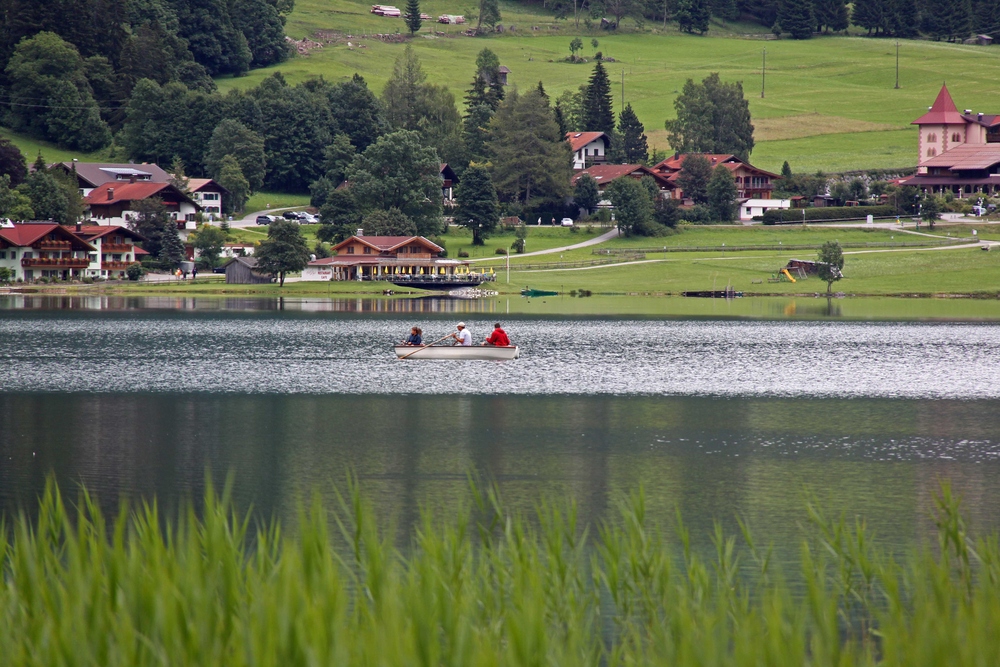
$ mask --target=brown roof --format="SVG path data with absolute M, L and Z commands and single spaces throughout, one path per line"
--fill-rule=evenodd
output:
M 214 185 L 219 190 L 224 193 L 230 192 L 213 179 L 207 178 L 190 178 L 188 180 L 187 189 L 191 192 L 196 192 L 210 185 Z
M 75 167 L 78 178 L 93 188 L 108 182 L 128 182 L 131 176 L 135 175 L 138 181 L 165 183 L 170 180 L 170 175 L 155 164 L 103 163 L 67 162 L 59 162 L 52 165 L 60 167 L 69 173 Z
M 566 132 L 566 140 L 570 142 L 572 151 L 575 152 L 595 141 L 603 137 L 606 144 L 610 144 L 610 140 L 604 132 Z
M 627 165 L 614 165 L 603 164 L 592 166 L 575 174 L 570 183 L 575 184 L 583 174 L 588 174 L 602 187 L 612 181 L 623 176 L 629 176 L 641 171 L 641 176 L 650 175 L 662 186 L 666 187 L 669 183 L 663 174 L 658 173 L 647 167 L 635 164 Z
M 955 171 L 968 170 L 984 170 L 1000 163 L 1000 144 L 964 144 L 944 152 L 923 162 L 921 166 L 945 168 Z
M 0 228 L 0 238 L 12 246 L 23 247 L 31 246 L 52 232 L 74 243 L 78 249 L 93 251 L 97 249 L 88 243 L 77 237 L 61 225 L 53 223 L 37 224 L 24 224 L 14 223 L 13 227 L 6 227 Z
M 169 183 L 145 182 L 121 182 L 94 189 L 84 200 L 87 205 L 108 205 L 117 203 L 143 200 L 155 196 L 161 196 L 168 193 L 178 198 L 182 198 L 193 204 L 189 197 Z M 108 190 L 112 190 L 111 196 L 108 195 Z
M 421 236 L 353 236 L 339 243 L 332 247 L 332 250 L 337 250 L 342 247 L 353 241 L 358 241 L 375 249 L 381 252 L 389 252 L 412 241 L 419 243 L 435 253 L 441 253 L 444 249 L 425 238 Z
M 143 241 L 147 239 L 129 228 L 115 225 L 83 225 L 78 233 L 73 226 L 65 226 L 67 230 L 83 238 L 88 241 L 105 236 L 113 232 L 117 232 L 138 241 Z
M 964 124 L 966 121 L 958 111 L 956 106 L 951 97 L 946 85 L 942 85 L 937 97 L 927 113 L 911 123 L 919 125 L 928 124 Z

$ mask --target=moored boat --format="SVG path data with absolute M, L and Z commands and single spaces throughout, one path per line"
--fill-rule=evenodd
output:
M 551 296 L 555 296 L 559 293 L 555 291 L 542 290 L 526 288 L 519 293 L 523 296 L 531 298 L 534 297 Z
M 519 357 L 520 351 L 518 346 L 429 346 L 419 347 L 400 345 L 394 346 L 396 356 L 401 359 L 416 359 L 491 360 L 511 360 Z

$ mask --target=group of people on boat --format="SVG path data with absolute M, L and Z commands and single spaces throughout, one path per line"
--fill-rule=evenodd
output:
M 499 322 L 495 322 L 493 330 L 481 345 L 486 346 L 509 347 L 511 344 L 508 336 Z M 463 321 L 456 325 L 456 331 L 445 337 L 454 339 L 453 346 L 473 346 L 473 337 Z M 419 327 L 413 326 L 409 335 L 402 344 L 408 346 L 423 346 L 422 331 Z

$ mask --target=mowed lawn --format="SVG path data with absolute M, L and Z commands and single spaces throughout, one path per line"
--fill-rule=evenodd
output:
M 715 23 L 706 37 L 682 35 L 674 27 L 648 23 L 645 31 L 636 32 L 629 21 L 620 35 L 574 28 L 573 21 L 555 21 L 538 7 L 501 3 L 505 26 L 516 25 L 516 32 L 478 38 L 461 37 L 459 27 L 428 23 L 412 41 L 430 81 L 449 87 L 460 104 L 471 79 L 477 52 L 488 45 L 512 71 L 508 81 L 524 89 L 542 81 L 552 97 L 586 83 L 593 65 L 565 63 L 570 39 L 579 33 L 584 39 L 583 56 L 592 56 L 591 37 L 600 40 L 599 50 L 616 60 L 607 66 L 618 108 L 624 79 L 624 98 L 633 105 L 646 127 L 651 146 L 668 150 L 663 121 L 674 116 L 673 102 L 687 78 L 699 79 L 718 71 L 724 80 L 742 80 L 758 128 L 753 160 L 763 168 L 777 171 L 787 159 L 795 171 L 830 172 L 859 169 L 911 167 L 916 158 L 916 130 L 909 123 L 925 111 L 946 78 L 958 106 L 988 113 L 1000 112 L 1000 90 L 992 83 L 1000 77 L 1000 59 L 992 57 L 995 48 L 902 39 L 899 53 L 901 89 L 895 89 L 895 42 L 861 37 L 826 36 L 803 41 L 746 39 L 737 35 L 767 31 L 753 24 L 721 26 Z M 313 37 L 318 30 L 339 31 L 340 39 L 279 66 L 252 72 L 244 78 L 218 80 L 221 89 L 253 85 L 278 70 L 292 83 L 321 75 L 336 82 L 359 72 L 374 90 L 380 91 L 404 45 L 371 39 L 372 32 L 407 32 L 401 20 L 377 17 L 369 13 L 370 3 L 353 0 L 299 0 L 286 28 L 293 38 Z M 441 0 L 421 4 L 426 14 L 462 13 L 462 6 Z M 763 50 L 767 48 L 765 94 L 761 99 L 761 63 Z

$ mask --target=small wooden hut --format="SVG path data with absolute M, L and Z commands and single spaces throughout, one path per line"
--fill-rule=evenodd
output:
M 259 273 L 255 270 L 257 265 L 257 259 L 251 256 L 249 257 L 236 257 L 230 260 L 224 265 L 227 284 L 256 284 L 269 283 L 273 282 L 273 277 L 269 275 Z

